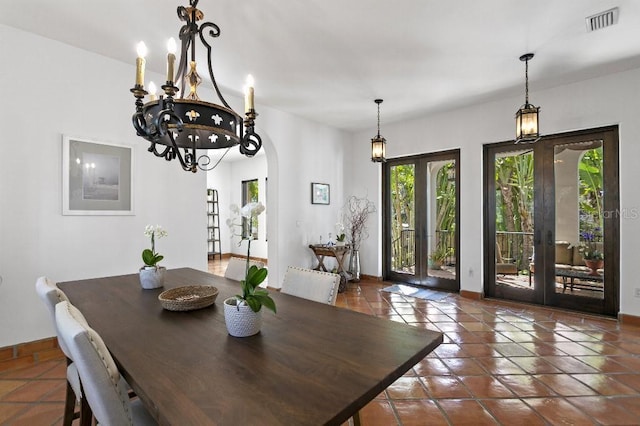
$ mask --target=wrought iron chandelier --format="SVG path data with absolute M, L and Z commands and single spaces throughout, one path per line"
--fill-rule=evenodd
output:
M 144 86 L 144 75 L 146 47 L 142 41 L 138 46 L 138 57 L 136 61 L 136 84 L 131 90 L 135 98 L 136 111 L 132 119 L 137 134 L 150 142 L 148 151 L 168 161 L 178 159 L 184 171 L 211 170 L 218 164 L 211 165 L 211 159 L 207 154 L 207 150 L 229 148 L 238 145 L 241 154 L 252 157 L 260 150 L 262 143 L 260 136 L 255 131 L 255 120 L 257 116 L 254 105 L 253 79 L 249 75 L 245 89 L 245 109 L 243 118 L 231 108 L 220 92 L 212 68 L 212 47 L 210 42 L 221 34 L 220 28 L 210 21 L 197 25 L 205 16 L 197 7 L 198 0 L 189 0 L 190 7 L 178 6 L 177 11 L 178 19 L 185 22 L 179 32 L 181 50 L 177 72 L 174 76 L 176 44 L 173 38 L 168 41 L 167 70 L 166 82 L 161 87 L 165 95 L 155 96 L 155 85 L 150 81 L 148 92 Z M 196 35 L 207 50 L 207 65 L 210 78 L 222 106 L 201 100 L 196 91 L 202 80 L 196 70 L 195 47 Z M 146 103 L 143 101 L 146 95 L 150 95 Z
M 530 104 L 529 103 L 528 70 L 528 61 L 534 57 L 534 53 L 528 53 L 521 56 L 519 59 L 525 63 L 525 103 L 516 113 L 516 136 L 515 143 L 533 143 L 540 139 L 539 126 L 539 112 L 540 108 Z
M 377 136 L 371 139 L 371 160 L 374 162 L 386 162 L 386 139 L 380 135 L 380 104 L 384 101 L 381 99 L 377 99 L 373 101 L 377 104 Z

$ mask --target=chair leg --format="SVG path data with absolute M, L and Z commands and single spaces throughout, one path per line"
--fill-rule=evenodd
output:
M 75 411 L 76 401 L 76 397 L 74 392 L 69 382 L 70 381 L 66 381 L 66 392 L 65 401 L 63 422 L 63 426 L 71 426 L 74 419 L 77 418 Z
M 80 401 L 80 426 L 92 426 L 93 415 L 90 407 L 86 399 L 83 394 L 83 396 Z
M 361 426 L 360 418 L 360 414 L 359 411 L 355 413 L 348 421 L 349 426 Z

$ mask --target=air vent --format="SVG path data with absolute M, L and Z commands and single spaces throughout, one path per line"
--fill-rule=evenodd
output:
M 591 16 L 586 18 L 586 22 L 587 32 L 590 32 L 598 30 L 614 25 L 618 23 L 619 12 L 619 8 L 616 7 L 611 9 Z

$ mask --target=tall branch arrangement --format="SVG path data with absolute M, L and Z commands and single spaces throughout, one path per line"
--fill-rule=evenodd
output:
M 360 198 L 355 196 L 350 196 L 347 200 L 343 209 L 344 213 L 345 221 L 348 233 L 353 250 L 359 250 L 361 242 L 369 237 L 366 225 L 368 218 L 368 216 L 376 211 L 375 204 L 365 197 Z

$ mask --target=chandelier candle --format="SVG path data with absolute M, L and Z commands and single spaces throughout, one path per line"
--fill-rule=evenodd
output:
M 156 91 L 157 93 L 157 88 L 154 82 L 152 81 L 151 80 L 148 86 L 148 91 L 150 96 L 150 100 L 152 101 L 157 100 L 157 96 Z
M 174 66 L 176 58 L 175 54 L 176 52 L 176 43 L 174 38 L 170 38 L 167 43 L 167 48 L 168 52 L 167 59 L 167 84 L 170 85 L 174 82 Z
M 140 41 L 137 46 L 137 54 L 138 56 L 136 60 L 136 86 L 144 87 L 145 58 L 147 52 L 147 48 L 144 42 Z
M 244 90 L 245 98 L 245 113 L 248 113 L 254 110 L 254 84 L 255 84 L 253 76 L 249 74 L 246 79 L 246 82 Z

